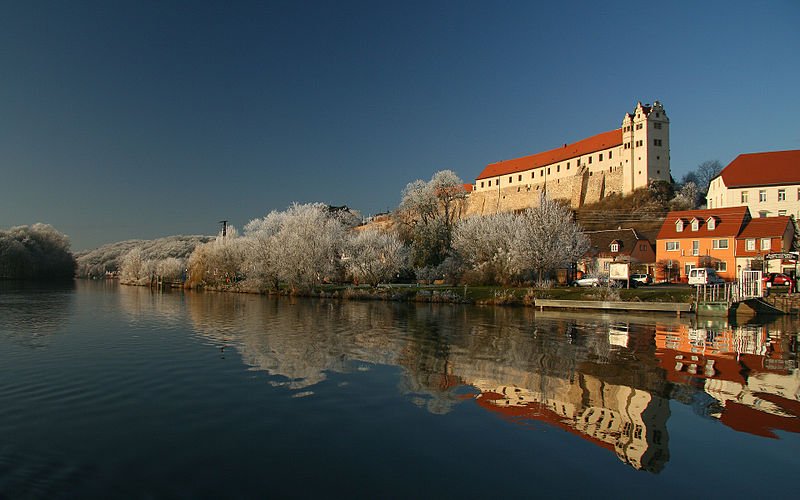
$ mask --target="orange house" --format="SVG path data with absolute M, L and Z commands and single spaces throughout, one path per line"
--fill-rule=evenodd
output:
M 716 269 L 719 276 L 727 280 L 735 279 L 740 269 L 749 269 L 752 261 L 769 253 L 786 252 L 790 250 L 794 234 L 794 227 L 790 217 L 783 216 L 752 219 L 747 206 L 725 208 L 669 212 L 657 237 L 656 254 L 657 262 L 668 263 L 655 279 L 685 279 L 689 270 L 695 267 L 711 267 Z M 769 270 L 781 271 L 781 261 L 775 261 Z
M 667 279 L 666 274 L 672 279 L 685 279 L 689 270 L 695 267 L 714 267 L 722 279 L 731 280 L 735 278 L 736 270 L 735 253 L 736 239 L 751 218 L 747 206 L 704 210 L 677 211 L 669 212 L 656 238 L 656 262 L 667 262 L 667 272 L 662 270 L 657 280 Z

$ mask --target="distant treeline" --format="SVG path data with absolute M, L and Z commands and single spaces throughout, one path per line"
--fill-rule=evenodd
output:
M 74 277 L 76 262 L 74 257 L 70 250 L 70 245 L 68 237 L 48 224 L 37 223 L 30 226 L 19 226 L 0 231 L 0 279 L 49 280 L 68 280 Z
M 110 274 L 117 275 L 120 271 L 123 257 L 136 248 L 139 258 L 150 261 L 162 261 L 168 259 L 176 259 L 184 262 L 198 245 L 213 240 L 212 236 L 189 236 L 179 235 L 150 240 L 129 240 L 108 244 L 92 250 L 78 253 L 76 255 L 78 266 L 77 276 L 81 278 L 99 278 Z

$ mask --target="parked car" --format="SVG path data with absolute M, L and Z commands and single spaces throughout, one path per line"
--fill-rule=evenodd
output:
M 604 278 L 596 276 L 591 276 L 587 275 L 583 277 L 572 282 L 572 287 L 595 287 L 604 286 L 607 284 L 607 280 Z
M 653 276 L 649 274 L 643 274 L 632 274 L 630 277 L 631 280 L 643 285 L 649 285 L 653 283 Z
M 789 276 L 785 274 L 781 273 L 766 273 L 762 279 L 765 285 L 769 284 L 773 286 L 789 286 L 793 289 L 795 288 L 795 284 L 793 279 Z
M 694 268 L 689 271 L 688 280 L 689 285 L 693 285 L 697 286 L 701 285 L 720 284 L 724 283 L 724 280 L 718 276 L 713 268 Z

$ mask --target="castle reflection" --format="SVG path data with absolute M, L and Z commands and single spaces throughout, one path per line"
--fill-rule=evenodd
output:
M 775 438 L 775 430 L 800 432 L 800 388 L 797 365 L 797 321 L 786 319 L 768 324 L 695 323 L 689 320 L 594 316 L 567 315 L 519 309 L 266 298 L 228 294 L 187 294 L 185 301 L 194 330 L 220 348 L 234 347 L 248 366 L 274 375 L 272 382 L 307 396 L 331 373 L 370 369 L 365 364 L 400 366 L 402 373 L 398 389 L 410 402 L 442 415 L 457 405 L 471 403 L 499 417 L 531 427 L 533 422 L 558 428 L 610 451 L 630 467 L 658 473 L 669 460 L 669 435 L 670 401 L 686 404 L 736 430 Z

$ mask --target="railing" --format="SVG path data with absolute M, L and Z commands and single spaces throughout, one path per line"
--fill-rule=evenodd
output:
M 763 297 L 763 284 L 761 271 L 742 271 L 737 281 L 728 283 L 709 285 L 699 285 L 696 290 L 696 303 L 701 303 L 714 302 L 718 303 L 723 302 L 730 304 L 736 303 L 750 299 Z

